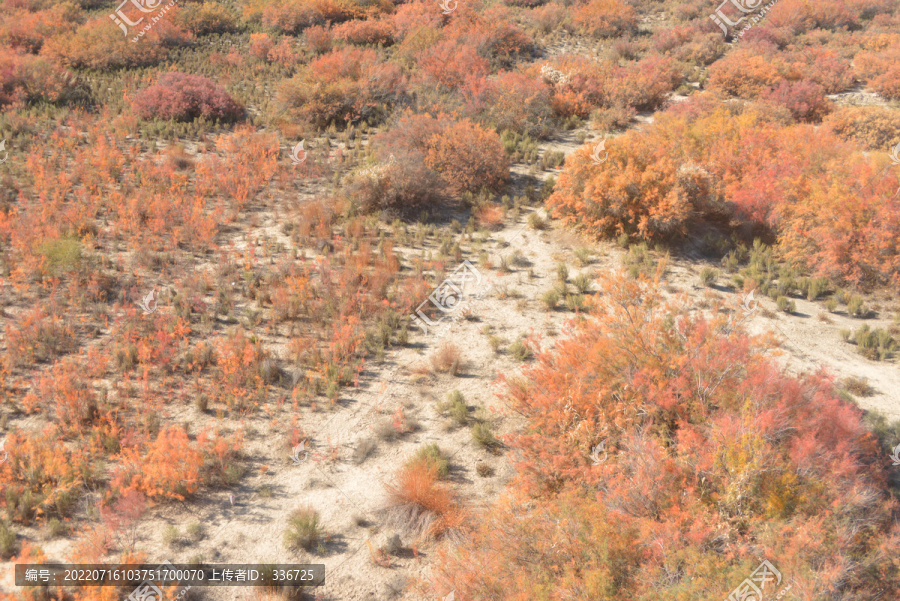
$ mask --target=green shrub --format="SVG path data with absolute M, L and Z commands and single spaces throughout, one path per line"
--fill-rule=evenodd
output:
M 578 311 L 584 311 L 584 296 L 580 294 L 571 294 L 566 296 L 565 303 L 568 310 L 573 312 Z
M 448 411 L 451 417 L 458 425 L 463 426 L 468 422 L 469 415 L 469 411 L 462 394 L 457 390 L 453 390 L 448 396 Z
M 589 275 L 585 274 L 580 274 L 573 279 L 573 284 L 578 292 L 581 294 L 585 294 L 590 288 L 592 284 L 592 279 Z
M 542 297 L 542 301 L 546 308 L 551 311 L 556 309 L 559 303 L 560 299 L 560 295 L 558 291 L 554 289 L 552 289 L 544 293 Z
M 413 457 L 407 463 L 407 465 L 417 463 L 430 466 L 434 468 L 439 478 L 443 478 L 447 476 L 449 472 L 449 461 L 440 449 L 436 443 L 430 443 L 420 448 Z
M 784 296 L 779 296 L 776 301 L 777 306 L 779 310 L 789 314 L 795 312 L 796 308 L 794 301 L 789 299 Z
M 322 530 L 319 522 L 320 518 L 318 512 L 308 507 L 302 507 L 293 511 L 288 518 L 288 525 L 285 531 L 284 536 L 285 545 L 292 549 L 301 548 L 309 551 L 316 547 L 322 535 Z
M 9 559 L 15 553 L 16 541 L 16 534 L 12 529 L 8 521 L 0 522 L 0 558 Z
M 83 244 L 76 237 L 63 237 L 57 239 L 44 242 L 39 246 L 37 253 L 45 258 L 45 268 L 50 275 L 58 275 L 76 270 L 81 265 Z
M 493 450 L 500 446 L 500 442 L 493 434 L 489 425 L 483 422 L 479 422 L 474 425 L 472 431 L 473 438 L 480 447 L 487 450 Z
M 523 362 L 529 360 L 533 355 L 533 353 L 526 343 L 521 338 L 508 347 L 508 353 L 517 360 Z
M 719 277 L 719 271 L 711 267 L 706 267 L 702 268 L 700 275 L 700 280 L 703 285 L 707 287 L 713 286 L 717 281 Z
M 865 304 L 862 298 L 858 295 L 852 295 L 847 302 L 847 313 L 852 316 L 862 318 L 868 316 L 869 312 L 869 308 Z

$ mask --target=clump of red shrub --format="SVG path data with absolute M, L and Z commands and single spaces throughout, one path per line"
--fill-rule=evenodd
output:
M 470 540 L 451 552 L 441 551 L 434 582 L 441 592 L 453 589 L 460 598 L 511 601 L 534 597 L 535 583 L 562 599 L 724 599 L 766 559 L 784 574 L 784 581 L 768 583 L 774 599 L 775 591 L 833 591 L 841 597 L 857 599 L 900 596 L 900 576 L 891 553 L 900 537 L 896 516 L 898 505 L 888 486 L 888 463 L 854 403 L 843 399 L 829 376 L 821 373 L 790 376 L 769 357 L 771 344 L 750 336 L 722 311 L 710 318 L 666 300 L 659 282 L 616 273 L 602 275 L 593 317 L 579 322 L 573 335 L 543 355 L 523 379 L 508 381 L 507 403 L 529 423 L 508 441 L 518 454 L 510 492 L 482 514 Z M 847 568 L 863 556 L 868 569 Z
M 795 120 L 807 122 L 818 122 L 832 110 L 832 104 L 826 99 L 824 89 L 816 83 L 808 80 L 790 81 L 782 80 L 761 95 L 759 100 L 787 109 Z
M 135 97 L 132 108 L 138 116 L 144 119 L 156 119 L 183 121 L 189 121 L 200 118 L 218 121 L 236 121 L 242 117 L 244 111 L 223 89 L 207 78 L 198 75 L 175 72 L 161 74 L 157 84 L 141 90 Z

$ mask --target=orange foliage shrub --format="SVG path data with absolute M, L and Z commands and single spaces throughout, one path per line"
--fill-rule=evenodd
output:
M 863 79 L 877 92 L 888 99 L 900 99 L 900 43 L 895 43 L 883 50 L 859 52 L 854 59 L 855 68 L 858 75 Z
M 557 114 L 562 116 L 575 115 L 585 118 L 594 108 L 628 107 L 640 110 L 654 110 L 664 103 L 667 95 L 682 79 L 682 75 L 672 59 L 655 55 L 621 66 L 606 62 L 595 62 L 579 56 L 564 55 L 543 69 L 542 73 L 545 81 L 552 84 L 553 92 L 551 104 Z
M 0 23 L 0 46 L 8 46 L 13 49 L 17 49 L 36 54 L 41 48 L 45 40 L 59 34 L 73 30 L 83 19 L 83 12 L 73 5 L 68 3 L 62 3 L 45 10 L 32 11 L 7 8 L 3 19 Z
M 751 48 L 742 46 L 714 63 L 709 68 L 709 88 L 733 96 L 744 98 L 755 98 L 784 78 L 789 74 L 789 67 L 777 56 L 772 53 L 762 53 L 759 46 Z
M 279 0 L 275 2 L 268 2 L 256 0 L 245 4 L 245 17 L 253 19 L 260 15 L 263 24 L 289 34 L 295 34 L 306 27 L 323 24 L 327 22 L 336 23 L 352 19 L 363 19 L 390 11 L 393 5 L 387 0 L 376 0 L 372 2 L 359 2 L 352 0 Z
M 853 140 L 868 150 L 882 150 L 893 147 L 900 143 L 900 113 L 887 107 L 875 106 L 862 106 L 860 107 L 841 107 L 826 117 L 824 124 L 846 139 Z
M 410 161 L 421 160 L 427 168 L 439 174 L 443 182 L 441 188 L 457 195 L 467 191 L 473 193 L 485 188 L 496 192 L 502 189 L 509 177 L 508 159 L 497 134 L 467 119 L 452 121 L 445 116 L 415 115 L 410 114 L 401 118 L 392 129 L 376 136 L 376 144 L 381 148 L 380 155 L 386 156 L 392 153 L 398 156 L 409 156 Z
M 484 78 L 490 71 L 490 66 L 488 60 L 479 55 L 475 48 L 452 40 L 444 40 L 419 52 L 415 57 L 415 63 L 418 67 L 418 73 L 419 80 L 428 85 L 438 85 L 453 89 L 458 88 L 471 79 Z
M 575 7 L 573 11 L 573 24 L 583 32 L 594 37 L 612 37 L 637 31 L 638 16 L 633 7 L 620 0 L 590 0 Z
M 411 462 L 398 471 L 396 483 L 386 485 L 389 496 L 388 510 L 392 515 L 392 519 L 414 530 L 422 531 L 431 536 L 440 536 L 452 530 L 458 530 L 465 519 L 465 515 L 456 497 L 450 489 L 438 483 L 438 468 L 436 464 L 423 462 Z
M 214 33 L 221 33 L 232 31 L 236 25 L 235 20 L 224 5 L 215 2 L 205 1 L 201 3 L 190 3 L 174 12 L 172 20 L 181 27 L 195 35 L 206 35 Z
M 504 71 L 489 79 L 469 79 L 463 91 L 467 102 L 466 109 L 469 114 L 477 117 L 497 131 L 509 130 L 521 133 L 526 133 L 535 138 L 542 138 L 550 133 L 553 114 L 550 104 L 550 87 L 536 76 L 529 74 Z
M 54 102 L 65 102 L 72 94 L 73 88 L 69 74 L 41 57 L 13 52 L 4 48 L 0 48 L 0 107 L 13 104 L 43 100 Z
M 542 33 L 547 34 L 561 26 L 570 15 L 566 7 L 559 3 L 551 2 L 535 8 L 526 14 L 531 24 Z
M 5 493 L 0 500 L 12 520 L 27 524 L 37 517 L 42 517 L 52 513 L 64 518 L 72 508 L 72 501 L 85 480 L 92 475 L 90 464 L 93 458 L 81 449 L 64 447 L 61 452 L 60 431 L 56 428 L 47 428 L 42 431 L 31 433 L 16 431 L 8 433 L 3 447 L 8 459 L 0 464 L 0 482 Z
M 272 179 L 279 170 L 278 157 L 280 150 L 278 137 L 272 132 L 258 132 L 251 126 L 237 127 L 233 132 L 220 135 L 216 140 L 216 154 L 205 156 L 197 167 L 197 179 L 194 186 L 198 194 L 209 195 L 216 193 L 224 196 L 232 201 L 232 209 L 235 213 L 243 209 Z
M 494 67 L 509 67 L 519 58 L 523 58 L 533 51 L 533 43 L 530 37 L 514 22 L 512 14 L 506 6 L 496 5 L 482 13 L 464 12 L 459 18 L 452 20 L 446 30 L 450 39 L 455 39 L 460 45 L 473 47 L 480 56 L 490 61 Z
M 848 8 L 845 2 L 814 3 L 803 0 L 781 0 L 773 4 L 766 17 L 768 25 L 775 28 L 787 28 L 795 34 L 800 34 L 815 29 L 855 29 L 858 25 L 858 19 Z
M 366 212 L 382 211 L 403 216 L 414 215 L 424 210 L 437 209 L 444 200 L 443 190 L 446 184 L 437 173 L 425 165 L 422 154 L 414 152 L 403 152 L 388 163 L 370 168 L 366 172 L 356 175 L 347 188 L 346 193 Z
M 243 433 L 239 431 L 230 437 L 221 434 L 216 428 L 206 428 L 198 434 L 197 443 L 203 455 L 204 461 L 203 465 L 204 475 L 204 481 L 209 482 L 220 483 L 226 479 L 226 469 L 234 464 L 243 445 Z
M 216 344 L 217 367 L 216 382 L 216 397 L 230 409 L 243 412 L 250 408 L 259 406 L 265 398 L 267 385 L 261 372 L 261 365 L 267 357 L 259 342 L 251 342 L 242 331 L 236 331 Z
M 60 65 L 68 67 L 102 70 L 143 67 L 157 64 L 167 56 L 167 47 L 179 45 L 189 40 L 192 36 L 163 19 L 156 23 L 138 43 L 132 43 L 130 37 L 123 37 L 120 29 L 111 25 L 110 20 L 105 16 L 90 20 L 73 32 L 68 32 L 48 39 L 40 52 Z
M 854 80 L 853 72 L 849 62 L 832 49 L 817 47 L 811 47 L 795 53 L 786 53 L 785 60 L 792 63 L 795 69 L 799 71 L 803 78 L 814 82 L 823 87 L 825 94 L 833 94 L 844 91 L 852 87 Z
M 269 53 L 274 46 L 274 43 L 267 33 L 251 33 L 249 51 L 251 55 L 262 60 L 268 60 Z
M 58 315 L 47 315 L 41 307 L 37 307 L 22 314 L 14 327 L 10 325 L 6 327 L 6 359 L 9 365 L 19 367 L 38 362 L 48 362 L 75 349 L 77 345 L 74 329 Z
M 647 239 L 680 237 L 689 234 L 689 226 L 707 220 L 741 222 L 766 229 L 779 236 L 779 247 L 786 258 L 818 274 L 857 284 L 900 281 L 900 225 L 895 217 L 900 213 L 900 201 L 895 193 L 900 181 L 895 172 L 880 176 L 876 164 L 828 131 L 801 125 L 784 127 L 763 117 L 759 111 L 718 106 L 710 99 L 701 95 L 658 117 L 653 126 L 639 135 L 630 131 L 607 146 L 608 160 L 597 166 L 591 159 L 592 144 L 571 155 L 548 203 L 558 218 L 598 236 L 615 236 L 625 233 Z
M 658 30 L 653 37 L 653 46 L 656 51 L 691 65 L 703 66 L 711 64 L 724 54 L 726 46 L 723 36 L 718 33 L 709 33 L 694 25 L 685 25 L 671 28 Z
M 394 41 L 392 24 L 386 21 L 364 20 L 351 20 L 337 26 L 332 30 L 334 38 L 354 44 L 363 45 L 375 45 L 380 44 L 384 46 L 390 46 Z
M 542 355 L 525 380 L 508 381 L 507 402 L 529 422 L 522 432 L 509 438 L 518 456 L 509 495 L 486 510 L 471 539 L 460 548 L 440 552 L 434 583 L 439 591 L 454 590 L 461 599 L 525 600 L 544 590 L 565 599 L 725 599 L 766 557 L 796 591 L 844 590 L 854 598 L 900 594 L 900 576 L 887 549 L 900 542 L 900 528 L 893 517 L 899 506 L 890 494 L 880 446 L 862 422 L 862 411 L 840 397 L 826 374 L 790 376 L 767 357 L 772 342 L 748 337 L 732 316 L 705 317 L 689 311 L 687 298 L 666 303 L 659 281 L 635 280 L 621 272 L 602 276 L 593 317 L 577 324 L 574 336 Z M 859 554 L 868 558 L 872 569 L 853 572 L 850 591 L 844 566 Z
M 143 449 L 136 447 L 124 447 L 118 457 L 120 464 L 114 468 L 110 490 L 115 494 L 125 494 L 131 490 L 136 490 L 153 499 L 182 499 L 194 493 L 199 488 L 203 455 L 196 445 L 191 444 L 184 430 L 177 426 L 167 426 L 158 433 L 157 439 Z
M 342 124 L 364 118 L 371 123 L 380 119 L 398 96 L 403 94 L 404 79 L 398 66 L 380 61 L 378 55 L 373 49 L 348 47 L 337 50 L 314 59 L 295 76 L 281 85 L 278 94 L 280 103 L 287 109 L 287 114 L 297 120 L 310 123 L 321 128 L 333 123 Z
M 509 163 L 499 137 L 495 132 L 484 128 L 468 120 L 459 120 L 448 125 L 426 142 L 425 164 L 439 173 L 448 184 L 448 188 L 452 193 L 474 192 L 484 188 L 498 193 L 504 188 L 509 178 Z
M 422 29 L 437 29 L 443 25 L 442 9 L 433 2 L 413 1 L 399 4 L 390 19 L 397 39 L 404 39 L 411 34 Z

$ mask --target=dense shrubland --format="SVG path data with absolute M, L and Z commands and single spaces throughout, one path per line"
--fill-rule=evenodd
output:
M 733 231 L 747 231 L 775 236 L 782 256 L 816 274 L 856 284 L 871 285 L 900 282 L 897 242 L 900 238 L 895 217 L 900 207 L 896 192 L 900 182 L 897 172 L 888 169 L 888 155 L 869 157 L 828 130 L 795 123 L 759 106 L 734 104 L 724 105 L 712 96 L 698 96 L 658 116 L 655 123 L 641 132 L 628 132 L 608 145 L 609 160 L 597 166 L 591 159 L 591 145 L 570 156 L 548 205 L 566 222 L 602 237 L 617 237 L 622 234 L 645 240 L 674 240 L 692 232 L 696 234 L 698 224 L 720 224 Z

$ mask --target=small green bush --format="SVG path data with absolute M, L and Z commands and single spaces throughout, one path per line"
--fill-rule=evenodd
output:
M 494 435 L 489 425 L 483 422 L 479 422 L 474 425 L 472 431 L 473 438 L 480 447 L 487 450 L 493 450 L 500 446 L 500 442 Z
M 592 284 L 592 279 L 589 275 L 585 274 L 580 274 L 573 279 L 573 284 L 578 292 L 581 294 L 585 294 L 590 288 Z
M 293 511 L 288 518 L 288 525 L 285 531 L 284 536 L 285 545 L 292 549 L 301 548 L 309 551 L 316 547 L 322 535 L 322 530 L 319 522 L 320 518 L 318 512 L 308 507 L 302 507 Z
M 523 340 L 519 339 L 508 347 L 508 353 L 517 360 L 523 362 L 528 360 L 533 356 L 533 352 Z
M 10 526 L 10 522 L 6 521 L 4 522 L 0 522 L 0 558 L 9 559 L 15 553 L 16 541 L 16 535 Z
M 439 478 L 443 478 L 447 476 L 449 472 L 449 461 L 435 442 L 422 446 L 407 464 L 408 465 L 417 463 L 430 466 L 434 468 Z
M 702 268 L 700 275 L 700 280 L 703 285 L 707 287 L 713 286 L 717 281 L 719 277 L 719 271 L 711 267 L 706 267 Z
M 542 301 L 546 308 L 551 311 L 556 309 L 559 303 L 560 299 L 560 295 L 558 291 L 554 289 L 552 289 L 544 293 L 542 297 Z
M 779 310 L 789 314 L 795 312 L 796 308 L 795 302 L 791 300 L 784 296 L 779 296 L 776 301 L 777 306 Z

